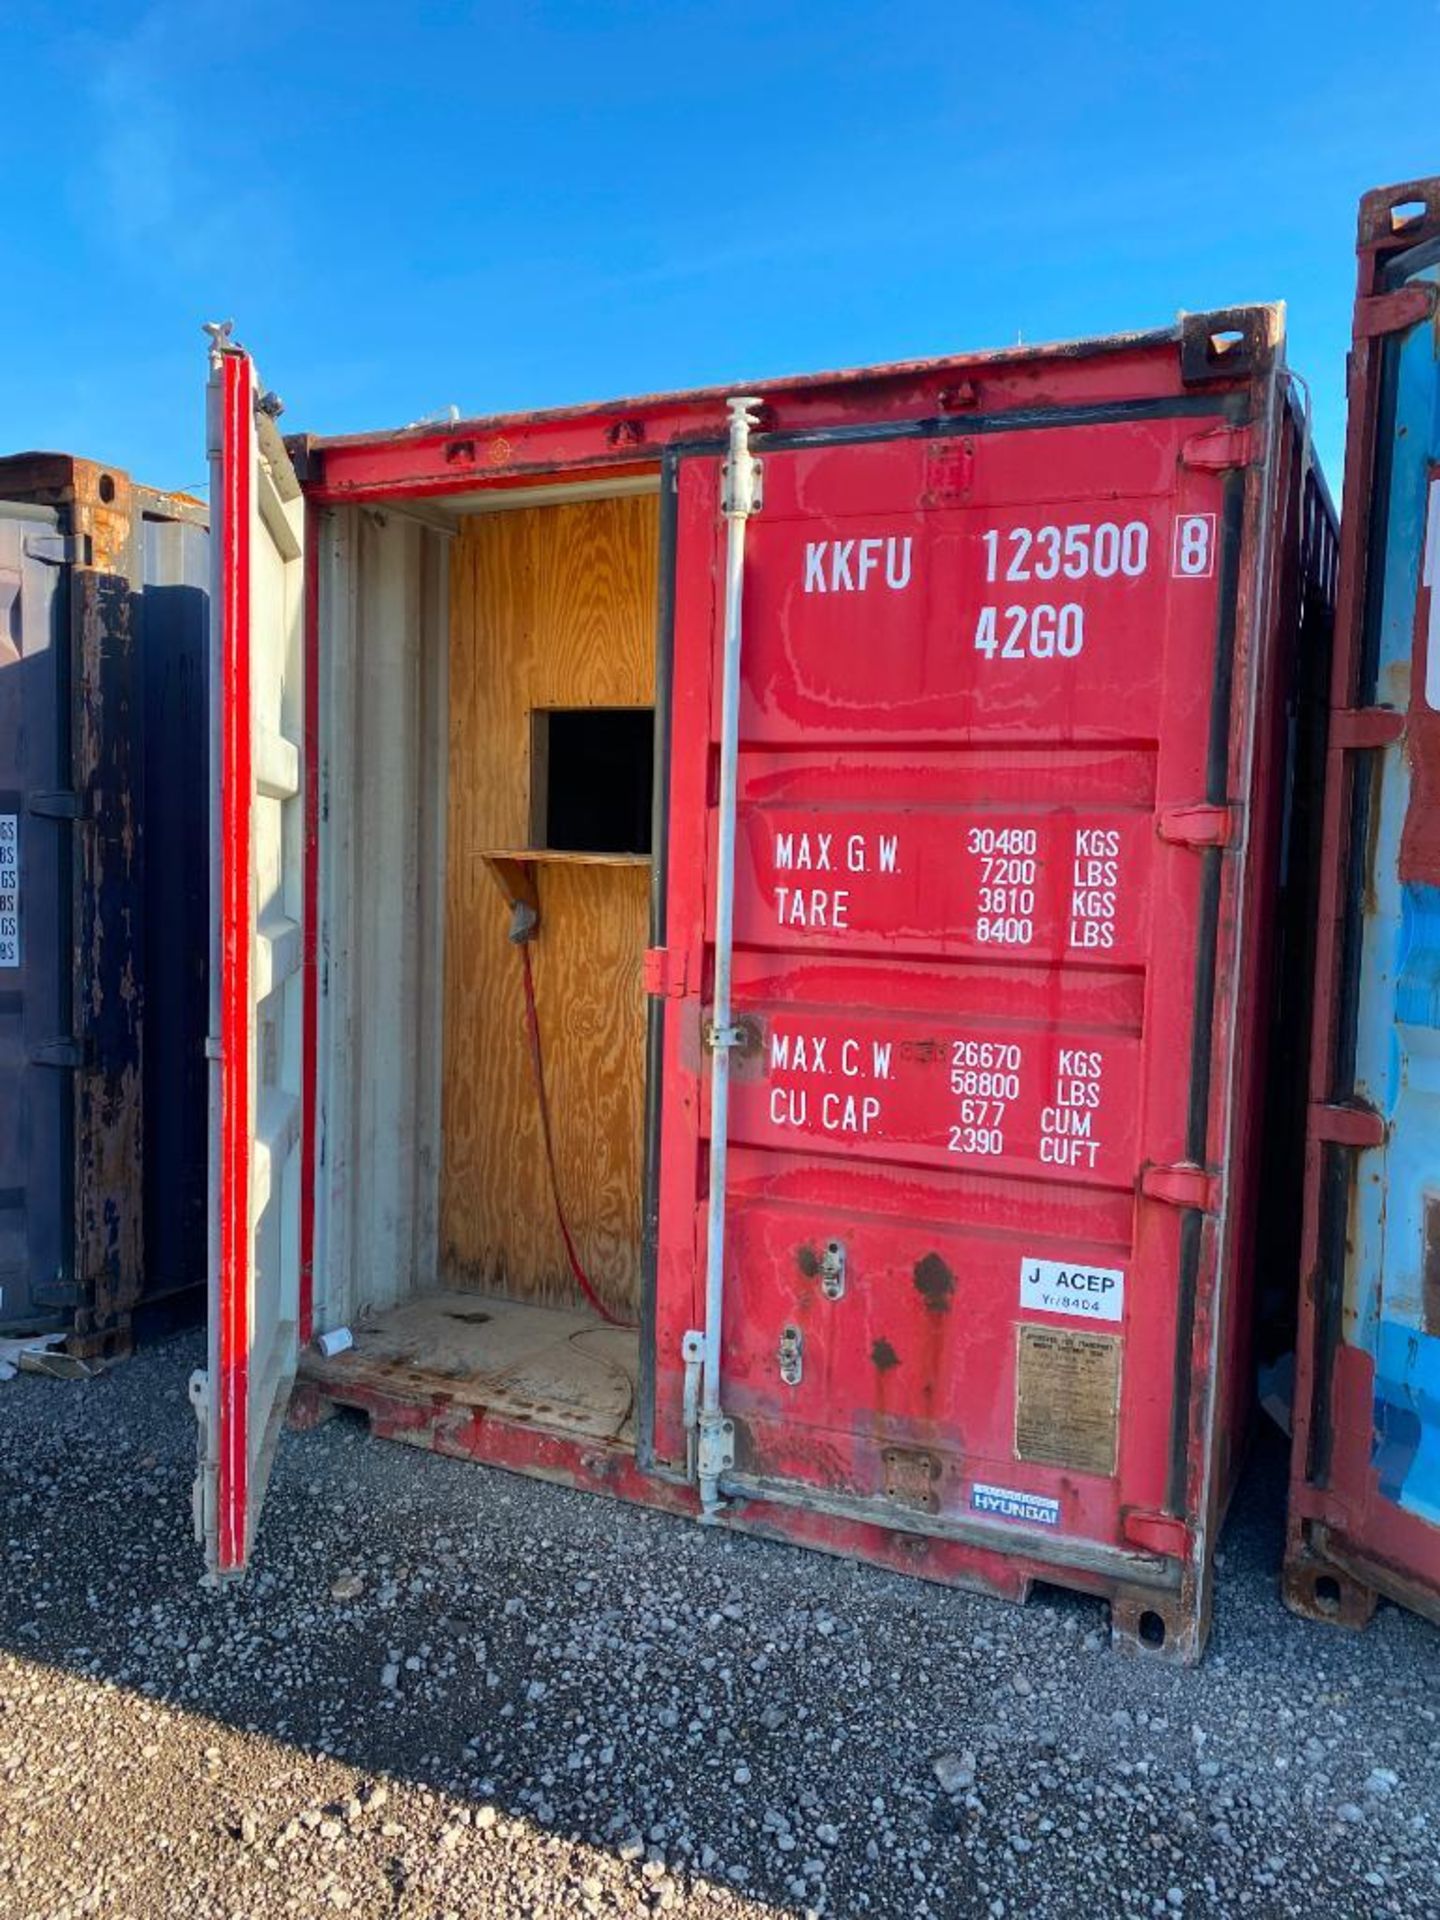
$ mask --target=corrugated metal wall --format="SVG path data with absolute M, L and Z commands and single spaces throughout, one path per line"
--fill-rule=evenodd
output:
M 69 1029 L 70 836 L 68 822 L 44 815 L 47 798 L 69 786 L 68 572 L 59 562 L 58 516 L 52 509 L 0 505 L 0 1330 L 53 1321 L 71 1258 L 73 1190 L 72 1118 L 68 1074 L 51 1059 Z
M 368 1308 L 386 1308 L 435 1282 L 440 1133 L 441 1021 L 446 771 L 449 538 L 402 513 L 343 508 L 321 516 L 317 533 L 322 596 L 334 619 L 321 667 L 320 1141 L 316 1252 L 316 1325 L 343 1325 Z
M 142 1327 L 157 1317 L 203 1313 L 206 1275 L 206 1150 L 207 1098 L 204 1044 L 208 1008 L 206 975 L 209 932 L 207 816 L 209 738 L 206 673 L 209 591 L 209 537 L 203 526 L 146 514 L 143 525 L 144 600 L 142 686 L 145 721 L 144 790 L 144 959 L 146 990 L 144 1037 L 145 1265 Z

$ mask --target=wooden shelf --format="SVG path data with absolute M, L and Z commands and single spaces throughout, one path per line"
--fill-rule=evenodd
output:
M 542 848 L 522 848 L 518 849 L 484 849 L 478 856 L 490 862 L 631 867 L 651 865 L 651 855 L 642 853 L 573 851 Z
M 542 865 L 580 867 L 647 868 L 652 864 L 650 855 L 629 853 L 597 853 L 534 848 L 528 849 L 483 849 L 478 857 L 484 860 L 507 902 L 512 906 L 522 903 L 538 914 L 535 868 Z

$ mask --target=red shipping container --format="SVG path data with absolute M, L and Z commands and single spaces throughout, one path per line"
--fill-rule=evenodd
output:
M 300 1418 L 347 1400 L 395 1436 L 1016 1598 L 1038 1577 L 1106 1595 L 1121 1642 L 1195 1659 L 1209 1627 L 1210 1557 L 1248 1420 L 1250 1298 L 1275 892 L 1301 589 L 1323 594 L 1334 527 L 1286 375 L 1277 308 L 1188 316 L 1170 332 L 850 373 L 352 438 L 292 440 L 293 473 L 247 356 L 224 340 L 214 354 L 220 756 L 212 1365 L 193 1389 L 205 1432 L 200 1512 L 217 1573 L 244 1567 L 278 1414 L 315 1325 L 354 1336 L 348 1352 L 303 1355 Z M 589 669 L 618 649 L 617 568 L 590 565 L 593 513 L 654 517 L 653 833 L 619 821 L 633 771 L 618 715 L 651 706 L 617 670 L 597 697 L 566 694 L 564 626 L 583 603 Z M 629 1021 L 631 958 L 573 903 L 641 862 L 650 865 L 646 1031 L 627 1122 L 600 1094 L 611 1064 L 597 1020 Z M 643 1139 L 633 1277 L 589 1202 L 589 1180 Z M 515 742 L 495 681 L 525 672 L 530 691 Z M 518 1062 L 508 1090 L 486 1079 L 500 1055 Z

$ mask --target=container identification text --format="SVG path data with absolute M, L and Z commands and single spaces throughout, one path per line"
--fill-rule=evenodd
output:
M 984 551 L 984 579 L 987 585 L 1123 580 L 1140 581 L 1151 566 L 1151 530 L 1146 520 L 1129 520 L 986 528 L 979 535 Z M 1081 655 L 1086 641 L 1086 608 L 1077 600 L 986 603 L 979 608 L 973 635 L 974 650 L 991 660 L 1069 660 Z M 1213 571 L 1215 515 L 1195 514 L 1176 518 L 1173 540 L 1172 576 L 1178 579 L 1208 578 Z
M 18 814 L 0 814 L 0 969 L 18 969 L 20 962 L 18 833 Z

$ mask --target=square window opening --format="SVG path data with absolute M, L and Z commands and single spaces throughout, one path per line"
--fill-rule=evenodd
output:
M 652 852 L 652 804 L 655 714 L 651 708 L 539 709 L 532 714 L 532 845 L 557 852 L 648 855 Z

